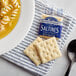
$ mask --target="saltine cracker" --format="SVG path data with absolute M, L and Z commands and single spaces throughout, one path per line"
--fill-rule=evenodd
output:
M 39 42 L 41 43 L 35 44 L 35 48 L 36 47 L 42 62 L 42 63 L 46 63 L 61 56 L 62 55 L 60 51 L 55 37 L 51 37 L 51 38 L 44 41 Z
M 36 48 L 35 49 L 34 45 L 37 44 L 42 41 L 42 38 L 38 37 L 37 38 L 33 43 L 32 43 L 24 50 L 24 54 L 28 56 L 37 66 L 42 63 L 41 62 L 41 61 Z

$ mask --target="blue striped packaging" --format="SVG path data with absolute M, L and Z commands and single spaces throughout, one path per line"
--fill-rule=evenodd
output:
M 25 69 L 26 69 L 31 72 L 35 75 L 35 74 L 40 76 L 44 76 L 48 71 L 51 67 L 53 63 L 55 60 L 49 62 L 45 64 L 41 64 L 41 65 L 36 67 L 34 63 L 32 63 L 30 59 L 26 56 L 23 54 L 24 49 L 38 36 L 39 22 L 40 24 L 41 15 L 45 13 L 46 14 L 53 15 L 51 14 L 56 15 L 62 17 L 63 17 L 64 21 L 63 19 L 63 27 L 61 37 L 62 38 L 58 40 L 58 44 L 61 51 L 62 51 L 62 47 L 63 48 L 66 41 L 72 30 L 76 23 L 76 21 L 73 17 L 69 16 L 63 12 L 63 10 L 55 8 L 50 8 L 42 3 L 36 0 L 35 1 L 35 16 L 31 27 L 29 31 L 28 32 L 27 37 L 26 35 L 22 42 L 16 46 L 16 47 L 12 49 L 8 52 L 2 55 L 1 57 L 19 66 Z

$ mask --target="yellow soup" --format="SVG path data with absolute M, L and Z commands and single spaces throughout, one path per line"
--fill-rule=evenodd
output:
M 0 39 L 4 38 L 6 36 L 13 30 L 17 23 L 20 15 L 20 11 L 21 7 L 20 0 L 0 0 Z

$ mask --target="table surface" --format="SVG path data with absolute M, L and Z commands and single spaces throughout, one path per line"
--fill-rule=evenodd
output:
M 62 54 L 63 56 L 61 58 L 57 59 L 56 60 L 52 67 L 46 76 L 64 76 L 65 73 L 68 67 L 69 63 L 67 59 L 66 53 L 66 49 L 68 44 L 72 39 L 76 39 L 76 33 L 75 35 L 76 29 L 75 31 L 76 28 L 76 27 L 75 27 L 72 32 L 68 39 L 67 40 L 67 41 L 63 50 L 62 49 Z M 13 64 L 12 64 L 9 62 L 1 58 L 0 59 L 0 76 L 7 76 L 5 75 L 10 76 L 32 76 L 32 74 L 31 74 L 25 70 Z M 70 14 L 74 16 L 75 17 L 76 17 L 76 13 L 75 15 L 76 11 L 75 9 L 76 9 L 75 5 L 76 7 L 76 3 L 75 0 L 47 0 L 47 3 L 46 0 L 42 0 L 47 4 L 49 4 L 50 7 L 54 5 L 60 8 L 62 8 L 67 11 L 71 13 Z M 76 70 L 76 65 L 75 63 L 72 67 L 71 71 L 69 76 L 75 76 L 76 72 L 75 74 Z

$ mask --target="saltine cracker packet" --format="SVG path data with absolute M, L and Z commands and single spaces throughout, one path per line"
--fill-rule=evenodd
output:
M 43 14 L 42 17 L 40 25 L 39 32 L 40 37 L 48 38 L 51 37 L 61 38 L 62 24 L 63 18 L 56 16 L 52 16 Z

